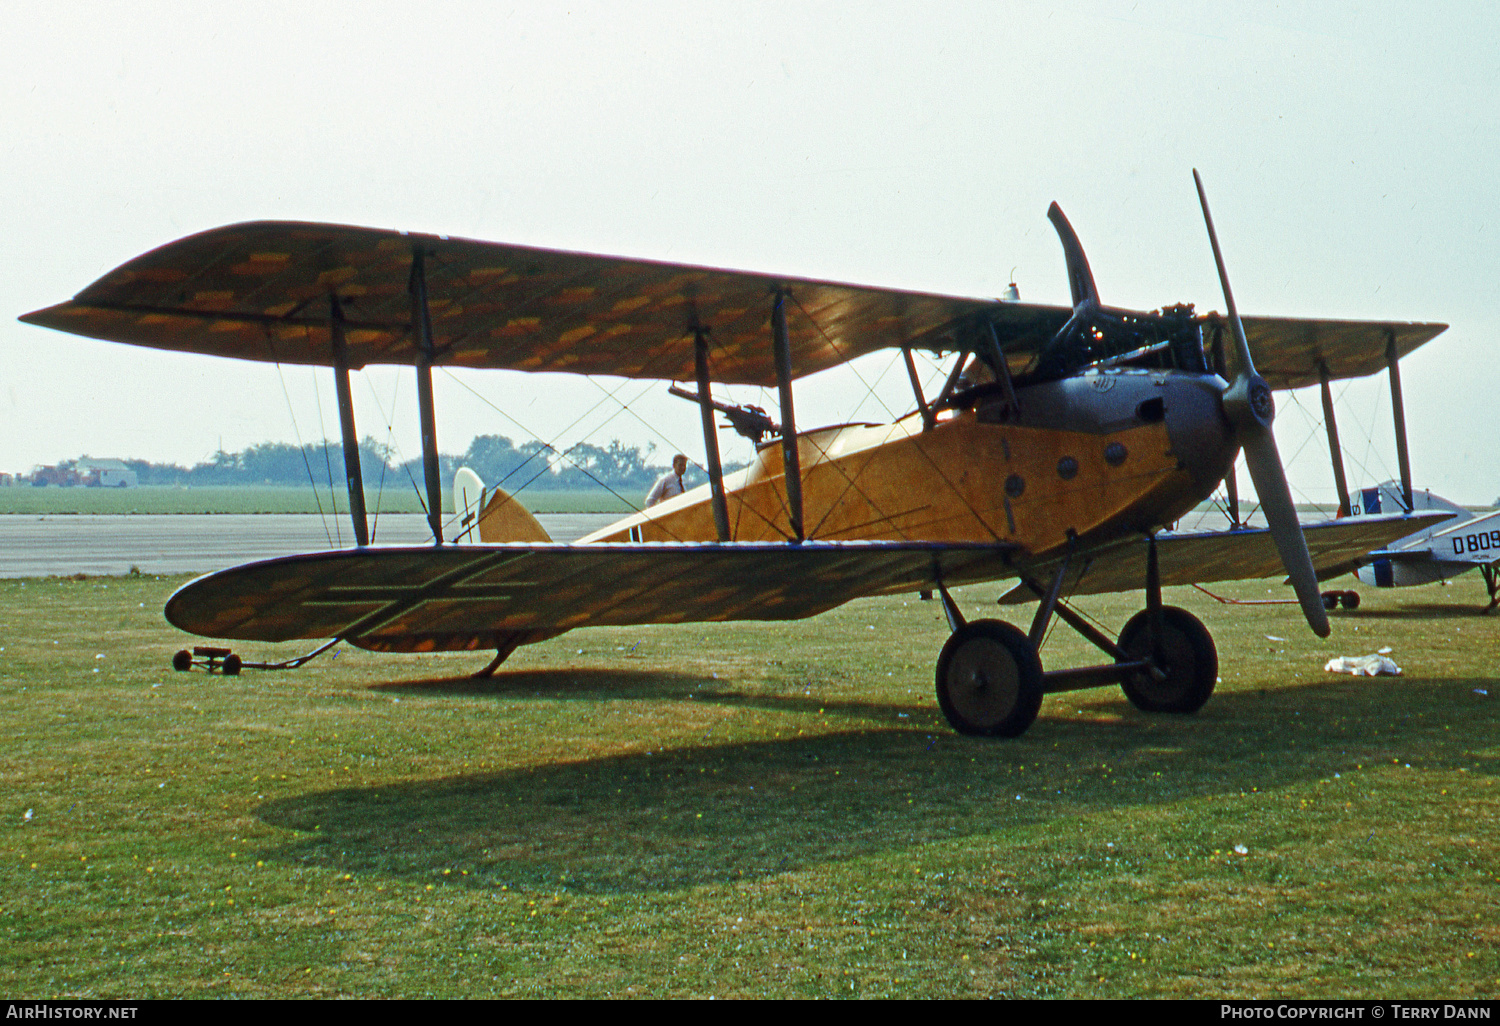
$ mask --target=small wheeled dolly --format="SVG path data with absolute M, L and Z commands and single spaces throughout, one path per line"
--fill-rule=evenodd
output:
M 211 673 L 218 672 L 228 676 L 239 676 L 242 669 L 267 670 L 280 670 L 295 669 L 337 645 L 343 639 L 336 637 L 325 642 L 310 652 L 290 659 L 273 662 L 245 661 L 230 649 L 196 645 L 191 651 L 181 650 L 175 653 L 172 659 L 172 669 L 181 672 L 198 665 Z
M 195 646 L 191 651 L 181 650 L 174 654 L 172 661 L 173 669 L 180 672 L 187 671 L 194 666 L 202 666 L 211 673 L 218 672 L 228 676 L 239 676 L 243 664 L 241 658 L 230 649 L 205 646 Z
M 1342 605 L 1344 609 L 1353 610 L 1360 606 L 1360 597 L 1356 591 L 1328 591 L 1320 594 L 1325 610 L 1333 610 Z

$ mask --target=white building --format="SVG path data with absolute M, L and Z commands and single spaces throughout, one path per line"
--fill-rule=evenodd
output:
M 90 487 L 135 487 L 139 484 L 136 472 L 129 469 L 121 460 L 80 458 L 74 465 L 83 485 Z

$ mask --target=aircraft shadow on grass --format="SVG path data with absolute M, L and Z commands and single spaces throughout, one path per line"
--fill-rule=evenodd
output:
M 1037 730 L 1025 738 L 998 743 L 952 736 L 929 709 L 928 723 L 732 744 L 713 743 L 421 781 L 318 792 L 266 802 L 257 811 L 263 821 L 302 835 L 259 856 L 454 885 L 613 893 L 656 892 L 746 880 L 952 839 L 1093 815 L 1280 788 L 1397 760 L 1425 770 L 1460 768 L 1491 776 L 1500 771 L 1496 758 L 1475 756 L 1490 745 L 1500 708 L 1494 680 L 1331 681 L 1292 689 L 1224 694 L 1196 717 L 1147 717 L 1120 701 L 1118 719 L 1069 718 L 1070 701 L 1048 703 Z M 668 678 L 671 688 L 698 687 L 697 678 Z M 554 695 L 585 698 L 554 681 Z M 504 680 L 477 683 L 503 693 Z M 571 672 L 521 675 L 552 680 Z M 1393 702 L 1392 687 L 1410 695 Z
M 405 680 L 371 685 L 370 690 L 388 693 L 437 697 L 492 697 L 496 698 L 541 697 L 558 700 L 596 700 L 630 698 L 682 698 L 720 683 L 712 678 L 670 671 L 621 668 L 568 668 L 560 669 L 509 670 L 487 677 L 461 676 Z
M 882 701 L 833 699 L 812 695 L 737 690 L 732 680 L 659 670 L 584 668 L 504 671 L 488 678 L 450 677 L 411 680 L 372 685 L 369 690 L 392 694 L 499 699 L 527 697 L 558 701 L 598 702 L 631 699 L 690 699 L 784 713 L 820 712 L 830 715 L 889 715 L 893 720 L 904 713 L 917 726 L 928 726 L 951 733 L 924 691 L 921 698 L 902 695 L 903 700 Z
M 1470 603 L 1406 602 L 1395 608 L 1385 609 L 1362 608 L 1348 617 L 1355 622 L 1369 619 L 1406 621 L 1411 620 L 1430 620 L 1469 619 L 1489 615 L 1484 607 Z

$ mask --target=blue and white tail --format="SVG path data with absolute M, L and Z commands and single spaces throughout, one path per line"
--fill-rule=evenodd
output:
M 1478 566 L 1493 565 L 1500 557 L 1500 511 L 1481 515 L 1425 490 L 1413 490 L 1411 511 L 1406 509 L 1400 482 L 1389 481 L 1360 491 L 1352 509 L 1353 516 L 1427 511 L 1450 512 L 1451 517 L 1394 542 L 1355 574 L 1362 582 L 1379 587 L 1403 587 L 1445 580 Z

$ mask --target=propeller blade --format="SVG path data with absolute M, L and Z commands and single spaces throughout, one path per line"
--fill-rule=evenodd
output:
M 1242 451 L 1275 544 L 1309 626 L 1320 637 L 1329 637 L 1330 627 L 1315 571 L 1295 509 L 1274 438 L 1270 430 L 1255 426 L 1239 432 Z
M 1240 369 L 1223 399 L 1225 412 L 1233 424 L 1274 542 L 1310 628 L 1321 638 L 1330 635 L 1330 625 L 1322 602 L 1317 578 L 1294 505 L 1271 427 L 1275 412 L 1272 390 L 1256 371 L 1232 293 L 1201 177 L 1195 168 L 1194 176 L 1227 307 L 1229 321 L 1238 351 Z
M 1080 241 L 1058 204 L 1053 201 L 1048 210 L 1048 216 L 1059 236 L 1065 255 L 1073 303 L 1075 310 L 1081 306 L 1095 307 L 1099 305 L 1098 294 L 1087 258 Z
M 1236 346 L 1241 376 L 1248 372 L 1251 376 L 1256 374 L 1248 344 L 1232 293 L 1201 177 L 1196 168 L 1193 173 L 1225 300 L 1232 332 Z

